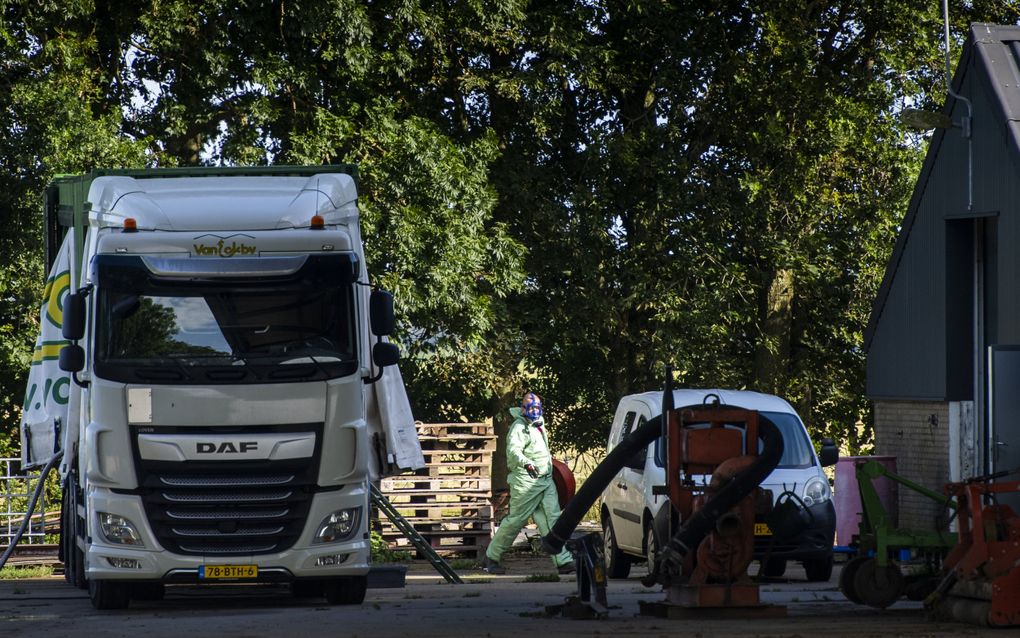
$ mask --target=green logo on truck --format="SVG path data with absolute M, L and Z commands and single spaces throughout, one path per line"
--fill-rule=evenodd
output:
M 247 244 L 231 239 L 234 237 L 246 237 L 253 240 L 252 237 L 245 235 L 233 235 L 224 238 L 213 235 L 212 236 L 219 240 L 215 243 L 194 243 L 193 250 L 196 255 L 205 256 L 212 256 L 229 258 L 237 256 L 256 255 L 256 246 Z M 210 235 L 204 235 L 201 237 L 206 237 Z

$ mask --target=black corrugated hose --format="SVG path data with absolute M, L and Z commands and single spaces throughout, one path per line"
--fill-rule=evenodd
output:
M 762 450 L 755 462 L 740 473 L 686 522 L 669 541 L 668 548 L 684 556 L 698 546 L 703 539 L 713 528 L 718 517 L 733 507 L 763 481 L 778 464 L 784 449 L 782 434 L 772 421 L 759 413 L 759 437 L 762 442 Z M 624 465 L 638 451 L 646 447 L 662 434 L 661 415 L 648 421 L 621 441 L 595 469 L 563 511 L 556 524 L 542 540 L 543 549 L 550 554 L 559 553 L 581 519 Z M 692 405 L 681 409 L 704 409 L 706 405 Z M 737 406 L 725 406 L 732 409 Z

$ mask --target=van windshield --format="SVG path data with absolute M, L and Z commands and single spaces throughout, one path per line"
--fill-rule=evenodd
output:
M 812 467 L 815 461 L 812 446 L 798 417 L 790 413 L 760 412 L 775 424 L 783 436 L 784 448 L 783 454 L 777 467 L 790 469 Z M 665 467 L 665 447 L 661 438 L 655 442 L 655 462 L 660 467 Z M 759 440 L 759 453 L 761 450 L 761 444 Z
M 771 420 L 782 433 L 784 445 L 783 454 L 777 467 L 784 468 L 800 468 L 809 467 L 814 464 L 814 456 L 812 446 L 798 417 L 788 413 L 762 412 L 762 414 Z M 759 440 L 759 453 L 762 446 Z

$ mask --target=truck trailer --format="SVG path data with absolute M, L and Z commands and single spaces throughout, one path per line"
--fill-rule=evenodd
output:
M 332 604 L 360 604 L 364 599 L 370 563 L 370 482 L 380 476 L 416 469 L 425 465 L 398 366 L 398 348 L 386 340 L 394 325 L 392 297 L 369 282 L 360 230 L 355 169 L 350 166 L 291 167 L 106 170 L 55 178 L 45 191 L 44 208 L 47 279 L 37 341 L 22 416 L 22 462 L 27 468 L 59 463 L 62 490 L 61 553 L 68 582 L 87 591 L 96 609 L 125 608 L 132 599 L 160 599 L 167 584 L 290 583 L 296 596 L 323 596 Z

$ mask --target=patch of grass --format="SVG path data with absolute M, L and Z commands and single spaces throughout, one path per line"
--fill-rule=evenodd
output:
M 454 559 L 448 562 L 452 569 L 459 570 L 476 569 L 480 567 L 478 561 L 468 558 L 461 558 L 459 559 Z
M 47 577 L 53 575 L 53 567 L 46 565 L 37 565 L 33 566 L 26 566 L 22 567 L 12 566 L 7 566 L 0 570 L 0 580 L 10 580 Z
M 467 576 L 463 576 L 462 579 L 463 581 L 472 583 L 473 584 L 487 584 L 492 582 L 492 579 L 488 578 L 473 576 L 469 575 Z
M 546 582 L 560 582 L 560 578 L 558 574 L 531 574 L 526 577 L 523 582 L 527 583 Z
M 391 549 L 386 540 L 377 532 L 373 531 L 370 537 L 371 557 L 373 563 L 390 563 L 409 562 L 412 554 L 408 551 Z

